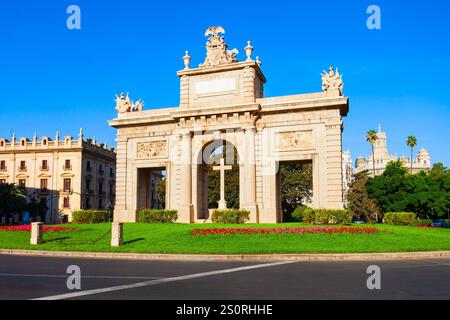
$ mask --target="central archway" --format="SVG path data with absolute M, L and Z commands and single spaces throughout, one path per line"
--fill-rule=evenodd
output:
M 229 140 L 217 139 L 205 142 L 197 156 L 196 163 L 194 167 L 193 181 L 196 181 L 196 188 L 194 188 L 194 203 L 196 215 L 196 220 L 208 220 L 212 210 L 219 208 L 240 209 L 241 182 L 240 184 L 241 169 L 238 150 Z M 223 195 L 221 193 L 221 181 L 224 177 L 225 190 Z M 225 203 L 221 203 L 221 196 L 224 196 Z

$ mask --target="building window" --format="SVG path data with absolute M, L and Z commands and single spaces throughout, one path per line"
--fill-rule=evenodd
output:
M 0 146 L 3 147 L 4 147 L 4 141 L 0 141 Z
M 21 142 L 21 146 L 25 146 L 25 140 L 22 140 Z
M 19 171 L 26 171 L 27 169 L 26 165 L 26 161 L 20 161 Z
M 103 206 L 103 200 L 101 199 L 99 199 L 98 204 L 98 209 L 100 210 L 104 209 Z
M 2 160 L 0 163 L 0 171 L 6 171 L 6 161 Z
M 6 179 L 0 179 L 0 184 L 6 184 Z
M 48 166 L 48 161 L 46 160 L 42 160 L 41 169 L 41 171 L 47 171 L 49 169 Z
M 91 162 L 89 161 L 87 161 L 87 163 L 86 167 L 88 172 L 91 172 L 92 171 Z
M 70 208 L 70 199 L 69 197 L 65 197 L 63 201 L 63 204 L 64 208 Z
M 112 168 L 110 168 L 110 177 L 114 177 L 114 169 Z
M 99 182 L 98 185 L 98 190 L 99 194 L 103 194 L 103 182 Z
M 18 184 L 20 189 L 25 189 L 26 187 L 26 179 L 19 179 Z
M 71 190 L 71 179 L 64 179 L 64 190 L 62 191 L 66 192 L 70 192 Z
M 86 181 L 86 192 L 91 192 L 91 182 L 88 178 Z
M 72 160 L 65 160 L 64 169 L 65 170 L 72 170 L 71 161 Z
M 48 189 L 48 179 L 41 179 L 40 182 L 40 189 L 43 191 L 47 191 Z
M 104 174 L 103 166 L 100 164 L 99 167 L 99 174 L 102 175 Z
M 115 184 L 111 183 L 109 185 L 109 193 L 110 195 L 114 195 L 114 185 Z
M 91 206 L 90 199 L 88 196 L 85 200 L 85 208 L 87 209 L 91 209 Z

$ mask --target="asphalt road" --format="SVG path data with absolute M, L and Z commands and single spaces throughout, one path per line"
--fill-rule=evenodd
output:
M 315 299 L 450 299 L 450 259 L 386 262 L 306 262 L 269 264 L 265 263 L 215 262 L 167 262 L 72 259 L 10 256 L 0 255 L 0 300 L 19 299 L 139 299 L 162 300 L 292 300 Z M 378 265 L 381 269 L 381 290 L 369 290 L 366 283 L 369 276 L 366 272 L 369 265 Z M 78 265 L 81 271 L 81 290 L 69 290 L 66 283 L 69 276 L 66 272 L 69 265 Z

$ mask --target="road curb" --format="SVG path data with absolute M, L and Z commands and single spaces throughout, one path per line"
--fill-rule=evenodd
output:
M 404 260 L 436 259 L 443 258 L 450 258 L 450 251 L 417 252 L 399 253 L 369 253 L 339 254 L 240 254 L 236 255 L 214 254 L 149 254 L 127 253 L 107 253 L 85 252 L 59 251 L 27 250 L 0 249 L 0 255 L 30 256 L 41 257 L 70 258 L 95 259 L 124 260 L 159 261 L 184 261 L 209 262 L 224 261 L 234 262 L 238 261 L 243 262 L 264 262 L 287 261 L 301 262 L 312 261 L 375 261 Z

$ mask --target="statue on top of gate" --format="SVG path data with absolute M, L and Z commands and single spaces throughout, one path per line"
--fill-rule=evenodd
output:
M 204 35 L 207 37 L 209 36 L 206 46 L 207 51 L 206 58 L 203 64 L 200 64 L 200 68 L 210 67 L 232 63 L 237 62 L 237 56 L 239 53 L 238 49 L 229 50 L 227 45 L 224 41 L 224 37 L 219 34 L 225 34 L 225 30 L 220 26 L 215 27 L 208 27 Z

